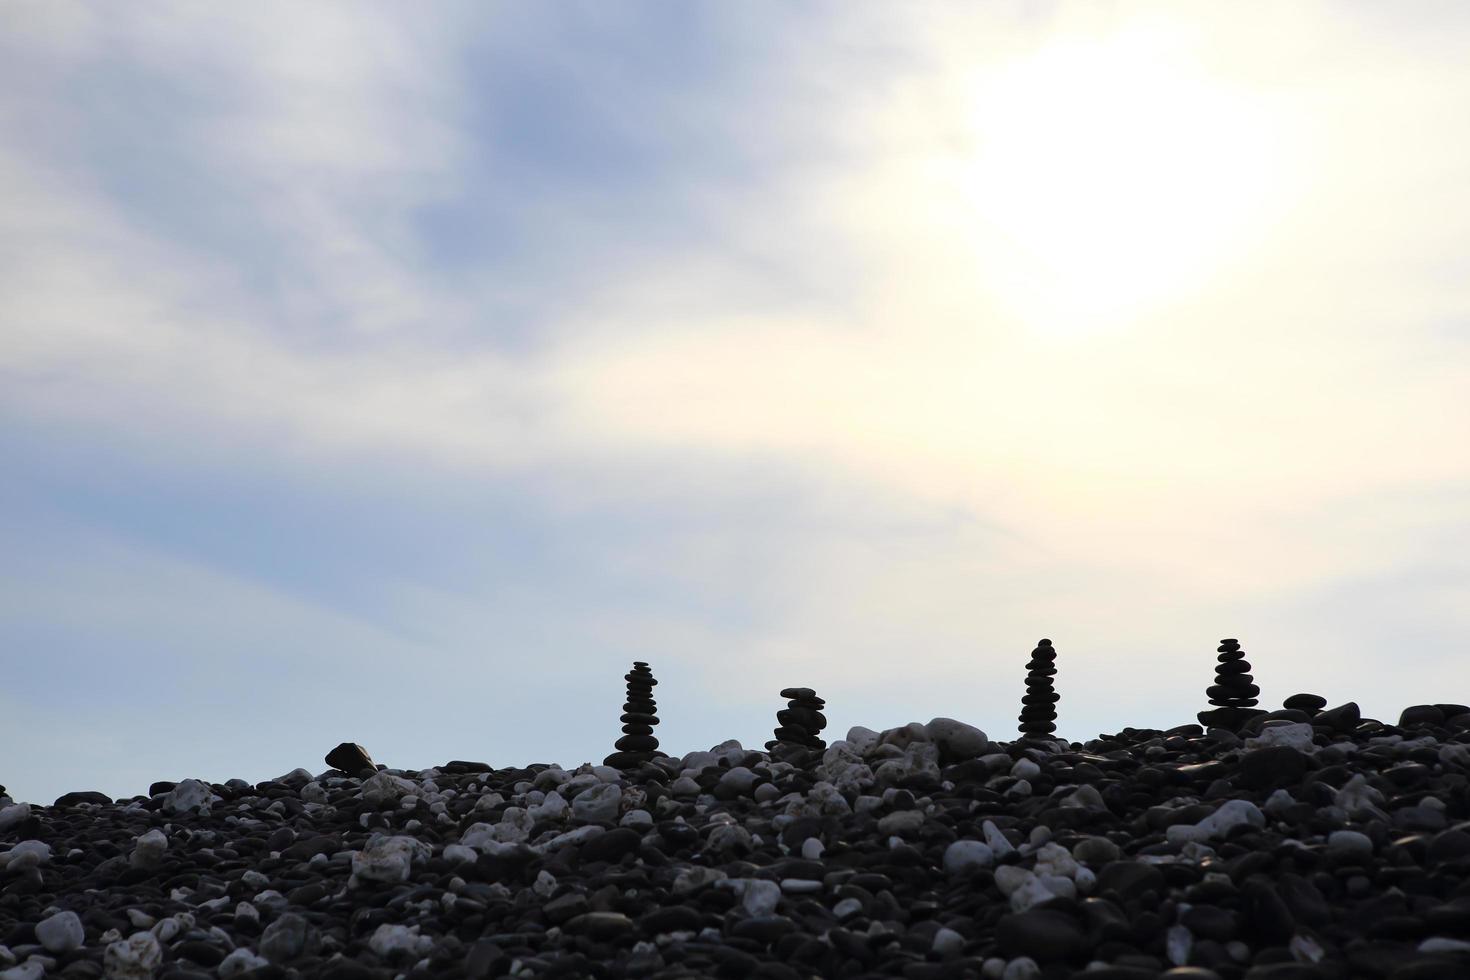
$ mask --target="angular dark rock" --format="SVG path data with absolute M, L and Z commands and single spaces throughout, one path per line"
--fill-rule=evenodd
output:
M 325 760 L 328 766 L 352 776 L 372 775 L 376 770 L 376 765 L 364 747 L 355 743 L 343 742 L 326 755 Z

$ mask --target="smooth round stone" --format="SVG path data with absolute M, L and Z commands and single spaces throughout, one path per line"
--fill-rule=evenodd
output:
M 774 729 L 773 734 L 776 738 L 784 740 L 803 740 L 813 737 L 811 731 L 799 726 L 782 726 Z
M 621 730 L 626 734 L 631 735 L 652 735 L 654 728 L 647 724 L 630 724 L 623 725 Z
M 56 954 L 70 951 L 81 947 L 85 941 L 85 932 L 78 914 L 69 910 L 56 913 L 38 922 L 34 928 L 36 938 L 48 952 Z
M 1252 683 L 1236 686 L 1230 686 L 1219 684 L 1210 686 L 1206 692 L 1207 696 L 1212 699 L 1247 698 L 1257 698 L 1260 693 L 1259 687 Z
M 823 714 L 817 711 L 803 708 L 787 708 L 777 712 L 777 719 L 780 724 L 798 726 L 813 731 L 819 731 L 827 726 L 827 720 Z
M 628 724 L 634 724 L 651 725 L 656 724 L 659 720 L 655 714 L 632 711 L 627 711 L 619 718 L 620 722 Z
M 1033 651 L 1030 656 L 1032 662 L 1044 662 L 1049 663 L 1054 662 L 1057 658 L 1057 653 L 1054 649 L 1048 648 L 1040 648 Z
M 652 751 L 658 747 L 658 739 L 648 734 L 628 734 L 617 740 L 614 745 L 615 749 L 626 752 Z
M 1366 834 L 1352 830 L 1337 830 L 1328 835 L 1326 852 L 1341 859 L 1356 860 L 1371 858 L 1374 852 L 1373 842 Z
M 1307 693 L 1298 693 L 1290 696 L 1283 701 L 1283 708 L 1301 710 L 1310 713 L 1314 713 L 1321 710 L 1327 706 L 1327 700 L 1319 695 Z
M 788 700 L 809 699 L 816 699 L 816 693 L 814 689 L 802 687 L 789 687 L 779 691 L 779 696 Z
M 1026 705 L 1047 705 L 1057 703 L 1060 699 L 1060 695 L 1056 693 L 1034 693 L 1023 696 L 1022 703 Z
M 1418 725 L 1440 725 L 1446 720 L 1443 711 L 1434 704 L 1422 704 L 1407 707 L 1402 711 L 1398 722 L 1398 727 L 1408 727 Z
M 1233 674 L 1248 674 L 1251 669 L 1251 665 L 1246 661 L 1242 659 L 1219 663 L 1216 669 L 1217 674 L 1222 676 Z
M 623 677 L 629 684 L 629 686 L 635 689 L 644 688 L 650 688 L 657 685 L 658 681 L 649 673 L 638 674 L 631 672 Z
M 652 715 L 656 708 L 656 702 L 650 698 L 645 700 L 629 701 L 624 704 L 622 710 L 626 713 L 636 713 Z

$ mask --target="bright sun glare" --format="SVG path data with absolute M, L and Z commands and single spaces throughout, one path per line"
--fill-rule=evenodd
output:
M 1187 42 L 1163 32 L 1061 39 L 979 78 L 973 121 L 976 144 L 959 180 L 970 205 L 986 281 L 999 299 L 1040 332 L 1073 335 L 1123 323 L 1205 283 L 1265 225 L 1272 167 L 1270 121 L 1244 88 L 1213 78 L 1191 57 Z

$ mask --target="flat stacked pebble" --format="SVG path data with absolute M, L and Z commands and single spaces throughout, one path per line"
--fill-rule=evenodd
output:
M 1218 649 L 1215 683 L 1205 691 L 1210 704 L 1218 707 L 1201 713 L 1197 717 L 1202 725 L 1238 730 L 1241 725 L 1264 712 L 1255 709 L 1260 691 L 1250 673 L 1251 665 L 1245 659 L 1239 641 L 1233 638 L 1221 639 Z
M 1022 698 L 1023 706 L 1019 717 L 1019 730 L 1024 737 L 1047 737 L 1056 731 L 1056 715 L 1055 705 L 1059 700 L 1059 695 L 1055 693 L 1052 679 L 1057 672 L 1055 664 L 1056 654 L 1050 639 L 1040 639 L 1027 664 L 1026 693 Z
M 616 751 L 604 760 L 605 764 L 627 768 L 643 764 L 653 758 L 660 743 L 652 733 L 659 720 L 656 715 L 656 703 L 652 696 L 652 689 L 657 683 L 647 662 L 635 661 L 631 670 L 624 678 L 626 682 L 626 699 L 621 717 L 623 735 L 614 745 Z
M 9 980 L 64 978 L 326 978 L 330 980 L 516 977 L 687 978 L 1074 978 L 1078 980 L 1352 978 L 1411 980 L 1470 977 L 1470 708 L 1453 704 L 1413 705 L 1396 725 L 1364 718 L 1353 702 L 1318 710 L 1290 706 L 1252 719 L 1244 735 L 1218 728 L 1127 729 L 1080 744 L 1033 738 L 997 744 L 975 727 L 943 717 L 880 732 L 856 727 L 803 767 L 730 742 L 626 771 L 610 765 L 498 767 L 461 760 L 422 770 L 292 772 L 263 782 L 164 781 L 127 800 L 82 791 L 46 807 L 0 800 L 0 975 Z
M 809 749 L 825 749 L 827 744 L 819 737 L 828 722 L 822 711 L 826 704 L 825 700 L 817 696 L 813 689 L 802 687 L 787 687 L 780 692 L 780 697 L 788 699 L 787 707 L 777 713 L 778 726 L 773 730 L 774 738 L 766 743 L 766 748 L 771 751 L 782 745 L 786 745 Z

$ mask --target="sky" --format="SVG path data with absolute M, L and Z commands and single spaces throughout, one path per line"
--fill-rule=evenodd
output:
M 828 700 L 829 738 L 948 715 L 1012 738 L 1030 649 L 1044 636 L 1058 648 L 1059 734 L 1069 738 L 1194 721 L 1222 637 L 1240 637 L 1268 707 L 1305 690 L 1392 722 L 1405 704 L 1470 700 L 1470 86 L 1470 9 L 1459 3 L 883 3 L 135 3 L 9 0 L 0 12 L 0 773 L 13 797 L 44 803 L 71 789 L 135 795 L 156 779 L 271 779 L 352 740 L 395 769 L 469 758 L 498 766 L 599 761 L 612 747 L 629 662 L 652 663 L 666 752 L 765 742 L 784 686 L 810 685 Z

